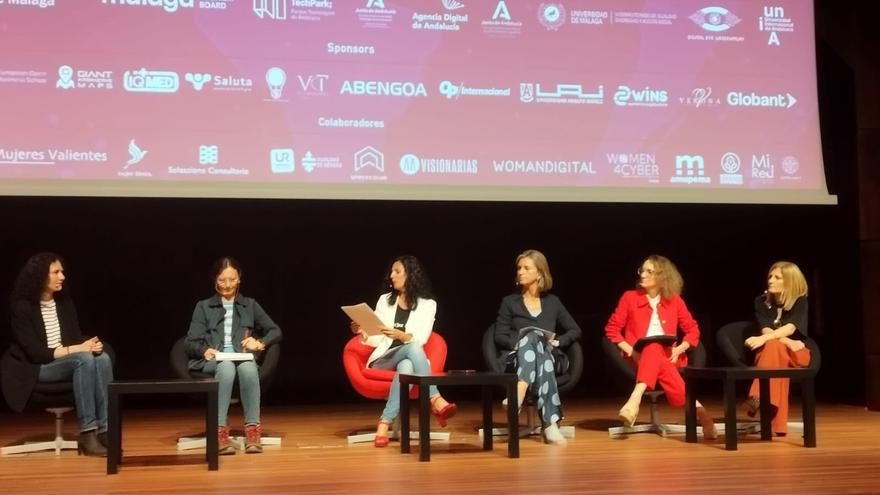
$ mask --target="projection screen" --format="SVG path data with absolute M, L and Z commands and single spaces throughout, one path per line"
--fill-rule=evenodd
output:
M 834 204 L 825 184 L 819 128 L 813 5 L 811 0 L 735 1 L 709 0 L 570 0 L 554 2 L 505 0 L 0 0 L 0 195 L 565 201 L 689 202 Z

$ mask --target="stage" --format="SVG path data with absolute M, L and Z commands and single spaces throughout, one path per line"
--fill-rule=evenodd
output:
M 880 493 L 880 414 L 860 407 L 822 403 L 817 406 L 817 449 L 803 448 L 800 433 L 762 443 L 758 435 L 740 436 L 739 451 L 725 451 L 723 440 L 685 444 L 683 433 L 665 438 L 646 432 L 626 438 L 610 439 L 606 428 L 616 425 L 617 401 L 581 400 L 566 404 L 564 424 L 576 426 L 576 437 L 565 447 L 546 446 L 535 437 L 521 439 L 519 460 L 506 458 L 506 440 L 498 439 L 492 452 L 483 452 L 476 430 L 481 419 L 478 403 L 461 403 L 459 415 L 450 422 L 451 442 L 433 441 L 431 462 L 418 462 L 418 448 L 403 456 L 396 441 L 383 450 L 368 444 L 347 444 L 346 436 L 355 429 L 373 429 L 380 403 L 292 407 L 266 407 L 263 412 L 264 434 L 279 434 L 284 441 L 281 447 L 266 447 L 264 454 L 221 456 L 219 472 L 208 472 L 203 449 L 177 454 L 176 437 L 202 432 L 205 414 L 199 408 L 132 410 L 125 414 L 123 445 L 125 456 L 119 475 L 106 476 L 106 459 L 79 457 L 74 450 L 64 451 L 60 457 L 48 452 L 0 458 L 0 485 L 5 495 L 49 493 L 285 493 L 461 493 L 778 493 Z M 0 415 L 0 445 L 51 433 L 52 420 L 47 413 L 5 414 Z M 662 407 L 661 420 L 683 423 L 683 411 Z M 75 416 L 67 414 L 64 430 L 75 439 Z M 240 428 L 240 409 L 232 407 L 230 425 Z M 720 400 L 707 403 L 720 423 Z M 793 420 L 799 419 L 799 404 L 792 404 Z M 639 420 L 648 421 L 648 409 L 644 404 Z M 499 405 L 494 420 L 500 424 L 503 416 Z M 740 409 L 740 421 L 748 420 Z

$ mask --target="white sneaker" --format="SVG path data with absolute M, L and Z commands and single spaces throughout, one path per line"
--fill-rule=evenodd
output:
M 544 442 L 547 443 L 561 446 L 565 446 L 567 442 L 566 438 L 562 435 L 556 422 L 552 423 L 543 430 L 543 434 Z

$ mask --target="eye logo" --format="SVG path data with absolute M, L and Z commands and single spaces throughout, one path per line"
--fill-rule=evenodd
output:
M 741 19 L 726 8 L 713 6 L 701 9 L 690 16 L 690 19 L 704 30 L 712 32 L 722 32 L 726 31 L 739 23 Z

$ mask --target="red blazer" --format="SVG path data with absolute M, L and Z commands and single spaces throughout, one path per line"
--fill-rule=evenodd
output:
M 609 319 L 605 328 L 606 336 L 611 342 L 616 344 L 624 340 L 632 346 L 640 337 L 645 337 L 650 323 L 650 319 L 653 311 L 643 290 L 628 290 L 622 295 L 616 308 Z M 677 328 L 681 328 L 684 334 L 683 340 L 689 343 L 692 348 L 698 347 L 700 333 L 697 323 L 688 310 L 682 298 L 676 295 L 669 299 L 661 299 L 658 305 L 658 314 L 663 332 L 667 335 L 677 336 Z

